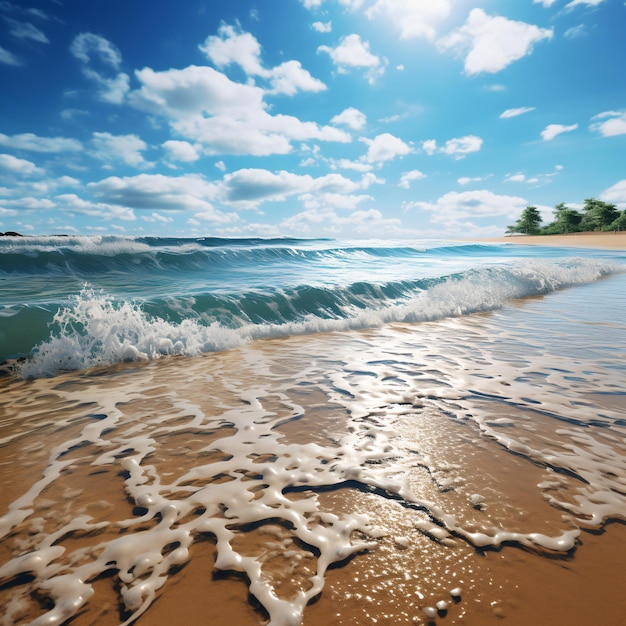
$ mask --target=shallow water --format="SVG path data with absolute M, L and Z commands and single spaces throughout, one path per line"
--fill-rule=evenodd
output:
M 1 484 L 0 602 L 4 624 L 150 624 L 204 619 L 216 624 L 424 624 L 433 621 L 454 624 L 506 624 L 619 623 L 620 600 L 598 602 L 608 583 L 597 572 L 611 572 L 612 555 L 626 555 L 625 532 L 606 524 L 626 518 L 626 322 L 626 274 L 617 274 L 590 284 L 504 304 L 498 311 L 417 323 L 391 323 L 376 328 L 258 340 L 218 353 L 112 366 L 35 380 L 0 380 L 0 478 Z M 523 600 L 533 598 L 534 612 Z

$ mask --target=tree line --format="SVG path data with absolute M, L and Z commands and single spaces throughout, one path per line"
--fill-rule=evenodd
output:
M 607 231 L 617 231 L 626 230 L 626 210 L 620 212 L 614 204 L 610 204 L 594 198 L 589 198 L 584 200 L 582 212 L 566 206 L 565 203 L 559 203 L 553 209 L 554 221 L 542 227 L 543 219 L 538 209 L 534 206 L 527 206 L 515 224 L 507 227 L 506 234 L 516 233 L 534 235 L 560 234 L 582 232 Z

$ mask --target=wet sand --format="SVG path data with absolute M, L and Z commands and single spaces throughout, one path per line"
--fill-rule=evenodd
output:
M 143 366 L 127 365 L 27 382 L 0 380 L 0 515 L 32 488 L 33 499 L 13 509 L 27 513 L 0 542 L 0 566 L 46 542 L 66 550 L 56 561 L 59 575 L 85 565 L 123 538 L 152 538 L 144 558 L 139 555 L 127 570 L 105 562 L 86 579 L 95 593 L 66 624 L 108 626 L 126 621 L 131 613 L 120 604 L 120 593 L 134 569 L 147 568 L 134 583 L 150 582 L 150 565 L 181 548 L 167 533 L 193 528 L 187 557 L 171 563 L 152 603 L 135 623 L 147 626 L 176 623 L 254 626 L 267 622 L 267 612 L 248 590 L 249 579 L 235 568 L 216 569 L 217 536 L 200 523 L 205 515 L 193 492 L 239 484 L 255 493 L 251 505 L 269 491 L 285 457 L 287 473 L 309 464 L 322 479 L 318 485 L 292 478 L 284 507 L 275 506 L 275 517 L 249 524 L 231 513 L 232 549 L 262 562 L 262 579 L 285 601 L 310 588 L 322 548 L 303 542 L 295 531 L 300 503 L 308 505 L 307 525 L 314 533 L 332 529 L 333 521 L 364 513 L 370 522 L 348 534 L 357 551 L 333 563 L 325 573 L 325 588 L 304 608 L 304 626 L 443 624 L 528 626 L 619 624 L 626 610 L 622 571 L 626 556 L 626 528 L 623 523 L 624 429 L 613 424 L 626 419 L 626 399 L 618 370 L 625 354 L 611 342 L 624 334 L 623 325 L 606 335 L 612 311 L 598 319 L 582 317 L 579 303 L 604 299 L 613 287 L 608 281 L 592 285 L 584 295 L 576 290 L 515 303 L 506 311 L 418 325 L 398 324 L 368 331 L 262 341 L 229 352 L 192 359 L 169 359 Z M 6 623 L 26 624 L 50 610 L 53 603 L 36 577 L 27 571 L 0 580 L 0 604 Z M 537 532 L 552 537 L 577 528 L 581 531 L 572 549 L 560 551 L 512 540 L 478 546 L 470 540 L 472 533 L 518 533 L 521 541 Z M 177 505 L 181 517 L 163 529 L 167 512 L 148 515 L 139 494 L 148 489 Z M 611 523 L 575 522 L 577 505 L 604 499 Z M 343 440 L 352 442 L 360 468 L 331 470 Z M 579 310 L 565 329 L 557 311 Z M 423 610 L 446 602 L 430 619 Z M 90 516 L 89 524 L 76 525 L 78 516 Z M 243 462 L 252 456 L 257 476 Z M 132 458 L 143 472 L 134 479 Z M 415 502 L 401 489 L 405 479 Z M 595 484 L 596 492 L 585 495 L 586 484 Z M 582 356 L 580 336 L 589 340 Z M 329 460 L 315 461 L 321 450 Z M 47 484 L 34 488 L 47 475 Z
M 515 235 L 496 238 L 484 239 L 479 241 L 531 245 L 543 245 L 572 247 L 595 248 L 602 248 L 626 250 L 626 231 L 621 232 L 589 232 L 558 235 L 529 236 L 525 235 Z

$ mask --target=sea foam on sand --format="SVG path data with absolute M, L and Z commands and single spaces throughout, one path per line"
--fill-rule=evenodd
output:
M 448 623 L 489 624 L 503 616 L 514 625 L 518 615 L 540 624 L 555 623 L 548 599 L 532 610 L 516 606 L 514 585 L 534 577 L 550 585 L 562 566 L 576 570 L 580 551 L 603 538 L 588 534 L 626 516 L 626 410 L 623 384 L 626 335 L 621 302 L 605 298 L 616 282 L 625 293 L 623 274 L 594 284 L 507 306 L 499 312 L 417 324 L 392 324 L 377 329 L 266 340 L 200 358 L 174 358 L 141 366 L 124 365 L 32 381 L 2 381 L 0 432 L 3 516 L 0 520 L 0 602 L 6 623 L 56 624 L 162 623 L 166 614 L 191 623 L 201 605 L 214 623 L 329 624 L 370 623 L 417 624 L 440 619 Z M 610 620 L 619 604 L 606 608 L 572 595 L 574 615 L 596 614 Z M 233 591 L 248 587 L 252 602 Z M 607 301 L 602 312 L 585 303 Z M 179 581 L 190 583 L 187 597 Z

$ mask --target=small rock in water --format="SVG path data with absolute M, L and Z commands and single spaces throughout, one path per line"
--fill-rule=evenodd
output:
M 422 608 L 422 611 L 427 618 L 435 618 L 437 615 L 437 610 L 431 606 L 427 606 L 427 607 Z
M 446 601 L 442 600 L 436 603 L 436 607 L 438 611 L 442 612 L 447 610 L 448 606 L 448 604 Z
M 460 600 L 462 592 L 461 587 L 457 587 L 453 589 L 450 592 L 451 597 L 456 600 Z

